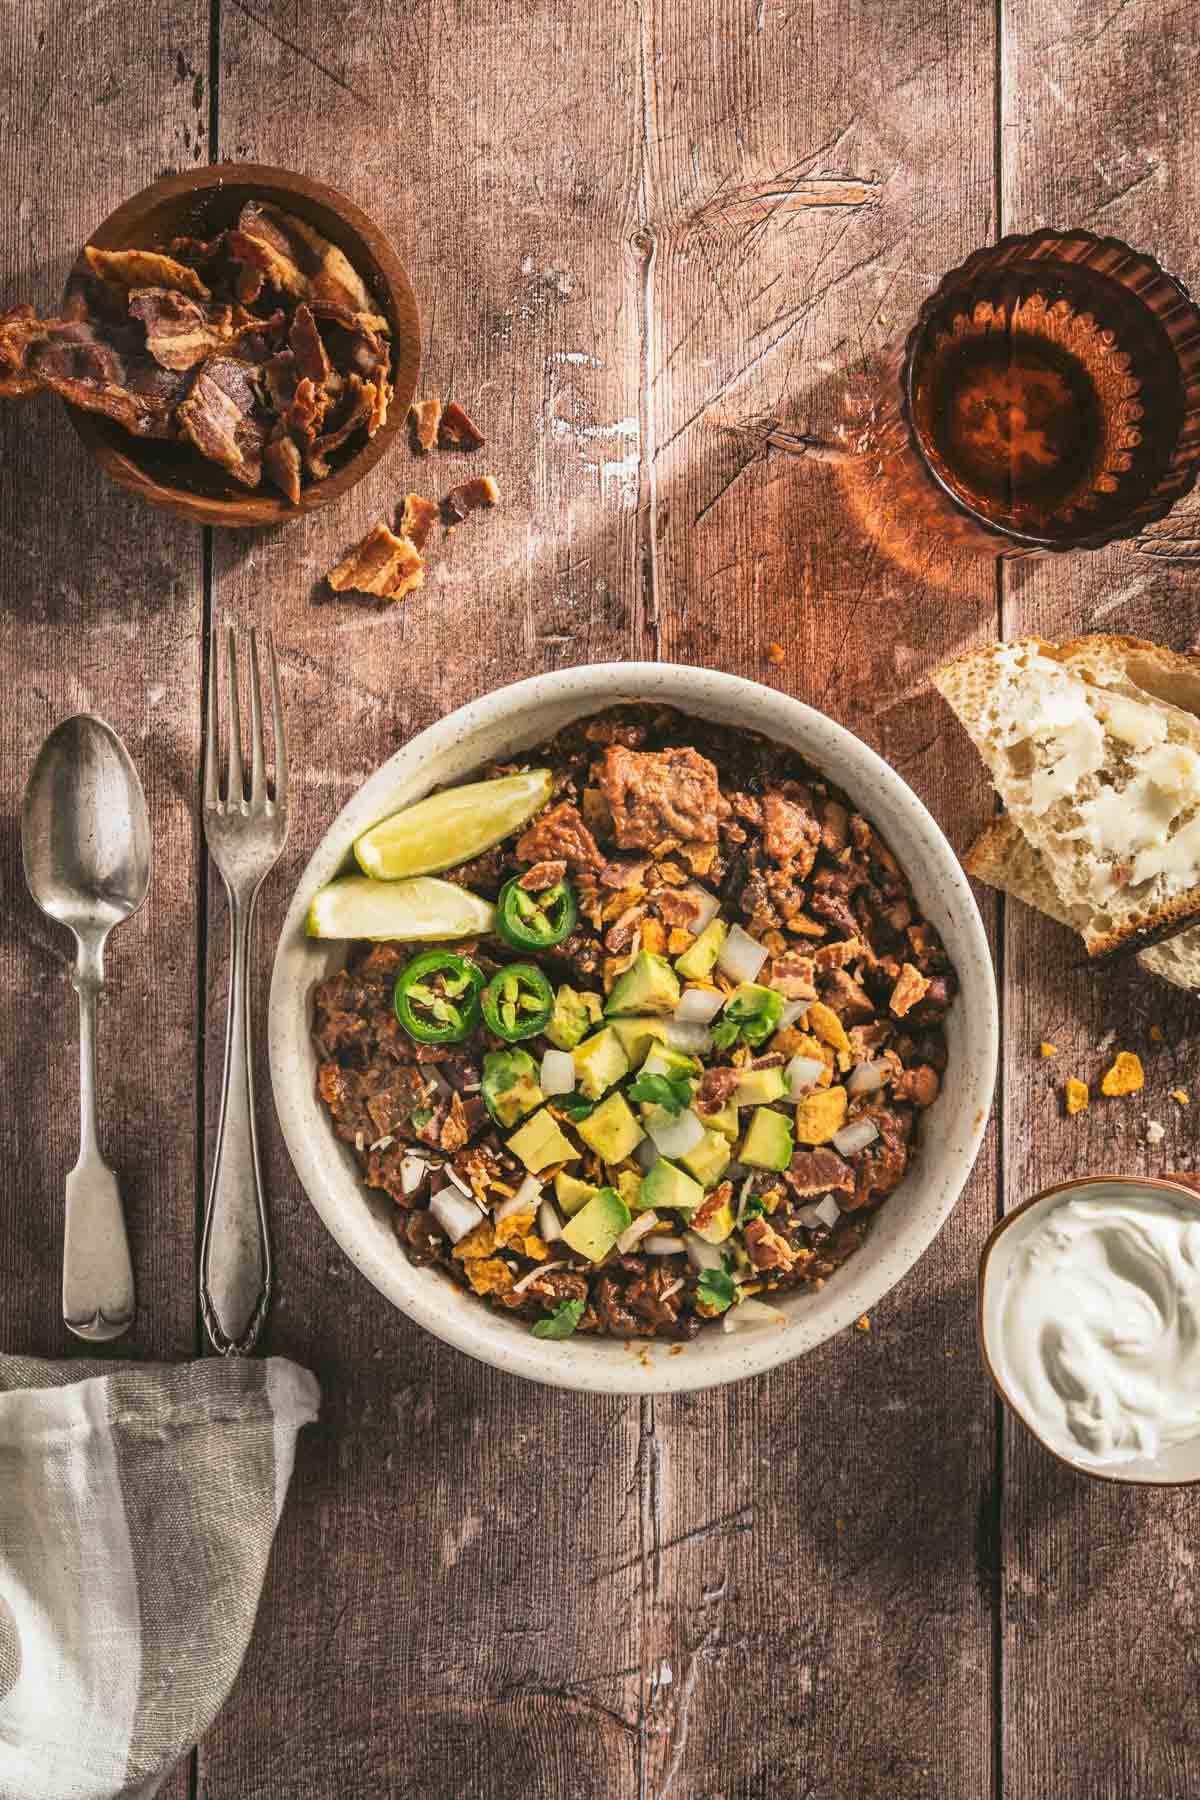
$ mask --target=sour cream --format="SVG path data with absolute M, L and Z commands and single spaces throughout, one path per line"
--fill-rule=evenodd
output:
M 997 1370 L 1031 1427 L 1054 1449 L 1072 1461 L 1098 1466 L 1157 1456 L 1162 1450 L 1200 1436 L 1200 1213 L 1162 1197 L 1123 1187 L 1106 1197 L 1063 1199 L 1012 1256 L 990 1339 Z

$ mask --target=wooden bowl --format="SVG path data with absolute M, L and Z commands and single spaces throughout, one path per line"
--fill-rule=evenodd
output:
M 150 504 L 199 523 L 229 527 L 274 526 L 328 505 L 343 496 L 379 462 L 404 424 L 415 391 L 420 361 L 420 326 L 415 298 L 405 269 L 381 230 L 342 192 L 299 174 L 265 165 L 229 162 L 158 180 L 118 207 L 87 240 L 96 248 L 163 250 L 177 236 L 210 237 L 234 224 L 246 200 L 260 198 L 304 219 L 345 253 L 391 326 L 393 397 L 386 421 L 373 438 L 346 448 L 327 479 L 305 485 L 297 506 L 278 493 L 238 488 L 223 471 L 186 445 L 136 438 L 103 416 L 68 405 L 66 410 L 78 434 L 111 480 Z

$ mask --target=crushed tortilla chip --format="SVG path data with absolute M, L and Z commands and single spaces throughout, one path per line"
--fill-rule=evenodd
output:
M 851 1053 L 851 1046 L 841 1019 L 828 1005 L 815 1000 L 807 1009 L 807 1027 L 816 1037 L 838 1052 Z
M 1049 1058 L 1057 1055 L 1057 1046 L 1046 1041 L 1042 1041 L 1039 1046 L 1039 1053 L 1042 1058 Z
M 1065 1103 L 1067 1114 L 1073 1116 L 1088 1109 L 1090 1096 L 1087 1084 L 1076 1078 L 1072 1077 L 1067 1079 L 1065 1086 Z
M 1155 1024 L 1150 1027 L 1150 1036 L 1152 1041 L 1156 1043 L 1162 1043 L 1165 1039 L 1165 1034 L 1161 1026 Z
M 693 934 L 681 927 L 673 927 L 669 933 L 667 946 L 669 954 L 673 957 L 683 954 L 690 946 L 694 940 Z
M 464 1261 L 489 1257 L 496 1247 L 496 1233 L 491 1221 L 483 1221 L 467 1234 L 453 1247 L 452 1257 Z
M 1112 1066 L 1103 1077 L 1101 1083 L 1101 1093 L 1107 1097 L 1122 1097 L 1142 1089 L 1144 1085 L 1144 1072 L 1139 1058 L 1133 1052 L 1121 1051 L 1117 1056 Z
M 871 1329 L 871 1322 L 868 1314 L 863 1314 L 856 1320 L 855 1327 L 858 1331 L 869 1332 Z
M 532 1227 L 535 1213 L 531 1210 L 510 1215 L 495 1223 L 494 1232 L 494 1247 L 498 1249 L 518 1245 Z
M 654 917 L 647 917 L 643 922 L 641 928 L 641 949 L 652 954 L 663 955 L 667 947 L 667 938 L 666 929 L 662 921 Z
M 795 1140 L 802 1145 L 818 1145 L 828 1142 L 845 1122 L 848 1105 L 847 1089 L 840 1085 L 822 1090 L 818 1089 L 805 1095 L 796 1107 Z
M 1190 1104 L 1190 1098 L 1186 1090 L 1179 1088 L 1170 1090 L 1170 1097 L 1182 1106 L 1186 1106 Z
M 490 1293 L 508 1293 L 514 1285 L 514 1277 L 507 1264 L 499 1258 L 470 1260 L 466 1265 L 466 1271 L 469 1282 L 476 1293 L 482 1295 Z
M 549 1254 L 548 1247 L 542 1238 L 536 1233 L 531 1233 L 524 1238 L 523 1243 L 524 1255 L 535 1261 L 541 1261 L 546 1260 Z

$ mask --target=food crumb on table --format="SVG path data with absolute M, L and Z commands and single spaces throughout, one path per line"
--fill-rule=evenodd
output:
M 1073 1116 L 1088 1109 L 1090 1096 L 1087 1084 L 1075 1077 L 1071 1077 L 1066 1080 L 1064 1094 L 1067 1116 Z
M 1165 1041 L 1165 1034 L 1162 1027 L 1157 1024 L 1150 1026 L 1150 1037 L 1153 1042 L 1157 1043 L 1161 1043 Z
M 1158 1120 L 1147 1120 L 1145 1131 L 1146 1141 L 1151 1144 L 1156 1144 L 1162 1141 L 1165 1136 L 1165 1128 Z
M 1039 1045 L 1039 1054 L 1044 1059 L 1052 1057 L 1057 1054 L 1057 1046 L 1047 1041 L 1042 1041 Z
M 1120 1051 L 1113 1064 L 1103 1077 L 1101 1083 L 1101 1093 L 1107 1097 L 1122 1097 L 1141 1090 L 1144 1085 L 1144 1074 L 1141 1062 L 1136 1053 Z
M 1186 1090 L 1179 1088 L 1171 1089 L 1169 1097 L 1176 1101 L 1176 1103 L 1182 1106 L 1186 1106 L 1190 1104 L 1190 1097 Z
M 769 662 L 775 665 L 781 665 L 786 659 L 786 653 L 783 646 L 777 642 L 770 642 L 767 647 L 766 655 Z
M 871 1321 L 869 1315 L 864 1313 L 856 1320 L 855 1327 L 858 1331 L 867 1332 L 871 1331 Z

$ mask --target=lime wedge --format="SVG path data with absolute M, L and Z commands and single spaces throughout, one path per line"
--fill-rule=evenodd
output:
M 364 874 L 386 881 L 433 873 L 469 861 L 526 823 L 548 800 L 553 782 L 549 770 L 539 769 L 443 790 L 378 823 L 356 841 L 353 852 Z
M 356 876 L 340 879 L 320 889 L 311 903 L 306 924 L 307 935 L 320 938 L 421 941 L 450 939 L 487 933 L 493 926 L 494 908 L 489 902 L 449 882 L 426 877 L 388 884 Z

